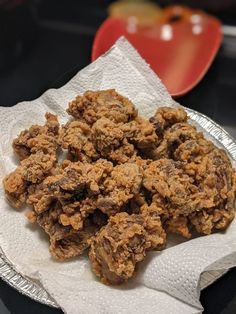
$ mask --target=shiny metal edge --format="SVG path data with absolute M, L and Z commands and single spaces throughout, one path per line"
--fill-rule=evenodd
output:
M 50 296 L 43 287 L 42 287 L 38 284 L 32 280 L 25 277 L 16 271 L 13 266 L 6 258 L 4 254 L 5 253 L 0 252 L 0 278 L 13 288 L 17 290 L 20 293 L 31 298 L 32 299 L 43 304 L 53 307 L 58 308 L 58 306 L 56 303 Z
M 236 161 L 236 141 L 231 135 L 215 122 L 211 119 L 203 114 L 188 108 L 185 108 L 186 111 L 191 120 L 196 123 L 199 128 L 203 130 L 209 134 L 212 138 L 226 150 L 228 154 L 235 163 Z
M 53 307 L 58 308 L 58 306 L 44 288 L 32 280 L 22 275 L 16 271 L 11 263 L 7 259 L 3 252 L 0 251 L 0 278 L 4 280 L 8 284 L 22 294 L 27 296 L 36 301 L 49 306 Z M 236 161 L 236 143 L 232 136 L 228 134 L 225 130 L 212 120 L 206 116 L 191 109 L 185 108 L 191 120 L 195 123 L 202 129 L 208 132 L 210 136 L 214 138 L 217 142 L 223 146 L 233 160 Z M 204 272 L 201 277 L 200 284 L 201 290 L 204 289 L 214 282 L 229 270 L 220 270 L 218 271 Z

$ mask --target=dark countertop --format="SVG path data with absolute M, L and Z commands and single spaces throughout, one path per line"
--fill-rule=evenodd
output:
M 104 1 L 102 8 L 90 7 L 87 13 L 91 15 L 89 21 L 84 21 L 81 6 L 77 9 L 75 1 L 70 1 L 73 5 L 65 10 L 64 16 L 59 9 L 53 16 L 53 7 L 44 2 L 37 12 L 38 22 L 31 27 L 31 35 L 18 47 L 23 53 L 3 71 L 0 70 L 0 106 L 11 106 L 20 101 L 33 99 L 39 96 L 50 87 L 60 87 L 65 83 L 79 70 L 89 64 L 90 60 L 91 47 L 95 30 L 106 15 L 104 9 L 108 1 Z M 181 104 L 206 114 L 224 127 L 236 138 L 236 108 L 235 101 L 236 79 L 236 37 L 226 37 L 216 59 L 205 77 L 199 85 L 187 95 L 178 100 Z M 201 292 L 201 302 L 205 309 L 204 313 L 217 314 L 236 314 L 236 268 L 234 268 L 215 283 Z M 0 280 L 0 314 L 20 314 L 41 313 L 50 314 L 63 312 L 37 303 L 20 294 Z M 64 18 L 74 12 L 79 11 L 70 18 Z M 1 49 L 0 51 L 0 66 L 1 64 Z M 33 22 L 27 20 L 27 24 Z

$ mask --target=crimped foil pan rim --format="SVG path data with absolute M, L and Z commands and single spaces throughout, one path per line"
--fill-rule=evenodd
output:
M 59 307 L 56 303 L 47 292 L 44 288 L 32 280 L 22 275 L 14 269 L 14 266 L 7 259 L 2 251 L 0 251 L 0 278 L 13 288 L 15 289 L 20 293 L 40 303 L 53 307 L 57 308 Z
M 3 252 L 0 249 L 0 278 L 12 287 L 22 294 L 27 296 L 36 301 L 49 306 L 57 308 L 59 307 L 56 303 L 43 287 L 38 284 L 32 280 L 22 275 L 16 271 L 11 263 L 7 259 Z M 197 124 L 219 143 L 223 146 L 233 160 L 236 162 L 236 143 L 233 137 L 220 126 L 211 119 L 204 115 L 198 112 L 188 108 L 184 108 L 193 122 Z M 204 289 L 214 282 L 229 270 L 221 270 L 219 271 L 206 272 L 202 274 L 200 283 L 201 289 Z

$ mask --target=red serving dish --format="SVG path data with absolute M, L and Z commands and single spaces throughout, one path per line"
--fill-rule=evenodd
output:
M 138 23 L 135 17 L 131 17 L 127 19 L 123 19 L 112 17 L 108 17 L 103 23 L 97 32 L 93 45 L 92 52 L 92 59 L 93 61 L 108 50 L 121 35 L 125 36 L 162 80 L 165 85 L 172 96 L 176 97 L 184 94 L 191 90 L 204 76 L 212 62 L 220 46 L 222 39 L 221 24 L 218 19 L 201 11 L 191 10 L 187 8 L 178 6 L 174 6 L 163 10 L 159 20 L 152 25 L 145 26 Z

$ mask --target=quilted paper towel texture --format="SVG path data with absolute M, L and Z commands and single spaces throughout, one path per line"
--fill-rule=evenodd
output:
M 42 231 L 27 222 L 22 212 L 11 209 L 5 200 L 1 184 L 0 189 L 0 204 L 1 212 L 0 247 L 17 271 L 30 278 L 37 279 L 66 313 L 128 313 L 135 310 L 136 313 L 200 313 L 202 309 L 199 299 L 201 279 L 201 273 L 223 270 L 236 265 L 236 222 L 232 223 L 226 233 L 197 238 L 169 248 L 160 253 L 154 252 L 149 255 L 137 277 L 129 283 L 118 288 L 105 286 L 96 280 L 90 270 L 86 255 L 66 263 L 57 263 L 51 257 L 48 251 L 48 239 Z M 114 88 L 120 93 L 130 98 L 143 116 L 149 117 L 154 113 L 158 106 L 172 106 L 176 105 L 159 79 L 129 43 L 122 37 L 106 54 L 77 74 L 71 81 L 61 88 L 49 90 L 39 98 L 33 101 L 20 103 L 11 108 L 0 108 L 0 181 L 10 171 L 16 167 L 17 162 L 13 155 L 11 145 L 12 139 L 23 129 L 27 128 L 34 123 L 43 123 L 45 111 L 50 111 L 58 114 L 61 124 L 67 121 L 68 117 L 65 111 L 69 101 L 77 95 L 89 90 L 94 90 Z M 178 238 L 173 241 L 179 243 Z

